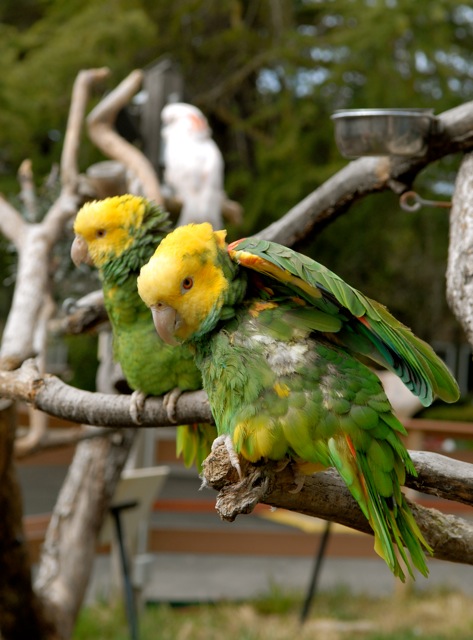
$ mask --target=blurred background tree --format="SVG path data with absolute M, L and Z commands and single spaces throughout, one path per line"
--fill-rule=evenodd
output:
M 437 113 L 471 99 L 473 92 L 473 8 L 455 0 L 430 0 L 428 7 L 408 0 L 335 0 L 328 2 L 305 0 L 111 0 L 4 0 L 0 7 L 0 55 L 3 63 L 0 85 L 0 190 L 13 197 L 17 190 L 15 174 L 23 158 L 31 157 L 38 182 L 59 157 L 73 82 L 79 69 L 108 66 L 113 72 L 105 93 L 134 68 L 143 68 L 165 54 L 178 64 L 184 77 L 185 99 L 199 106 L 208 117 L 226 162 L 226 189 L 229 197 L 239 201 L 245 210 L 244 229 L 230 229 L 231 237 L 255 232 L 281 216 L 345 164 L 335 145 L 330 115 L 337 108 L 382 107 L 431 107 Z M 413 215 L 401 211 L 396 195 L 388 193 L 370 197 L 318 236 L 304 249 L 350 282 L 385 303 L 423 338 L 459 340 L 459 330 L 445 304 L 444 279 L 448 230 L 448 213 L 428 207 Z M 432 165 L 418 178 L 415 188 L 424 198 L 450 198 L 459 158 L 452 157 Z M 81 170 L 102 157 L 85 139 L 81 152 Z M 1 261 L 2 279 L 8 276 Z

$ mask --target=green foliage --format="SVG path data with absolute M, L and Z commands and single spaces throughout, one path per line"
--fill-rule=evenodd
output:
M 0 25 L 0 53 L 3 64 L 3 77 L 0 86 L 0 101 L 3 105 L 0 114 L 0 149 L 5 163 L 14 171 L 24 157 L 33 157 L 35 170 L 41 175 L 49 172 L 52 161 L 58 161 L 60 149 L 55 136 L 64 134 L 72 86 L 78 72 L 82 69 L 107 66 L 119 76 L 126 75 L 132 66 L 145 64 L 147 60 L 146 47 L 154 41 L 157 32 L 135 0 L 111 0 L 71 2 L 56 1 L 49 2 L 43 16 L 25 30 L 9 25 Z
M 98 350 L 97 337 L 90 334 L 83 334 L 76 336 L 65 336 L 65 343 L 68 349 L 68 365 L 70 369 L 70 376 L 67 380 L 68 384 L 83 390 L 95 391 L 95 386 L 98 363 L 97 348 Z

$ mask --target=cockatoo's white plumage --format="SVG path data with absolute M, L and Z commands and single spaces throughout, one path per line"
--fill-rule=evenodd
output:
M 224 164 L 222 155 L 213 139 L 207 120 L 201 111 L 193 105 L 182 103 L 173 103 L 164 107 L 161 113 L 164 148 L 164 182 L 173 190 L 174 196 L 182 202 L 182 208 L 177 225 L 184 225 L 190 223 L 210 222 L 215 229 L 223 229 L 222 208 L 224 197 Z

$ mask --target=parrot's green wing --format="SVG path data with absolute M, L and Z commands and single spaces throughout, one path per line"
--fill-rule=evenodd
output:
M 392 316 L 382 304 L 370 299 L 350 286 L 334 273 L 319 263 L 284 246 L 255 238 L 247 238 L 228 245 L 229 256 L 240 265 L 273 278 L 309 303 L 313 308 L 340 320 L 339 328 L 334 330 L 334 340 L 351 351 L 370 358 L 395 373 L 426 407 L 431 404 L 435 396 L 447 402 L 455 402 L 459 396 L 458 385 L 446 366 L 429 345 L 414 335 L 412 331 Z

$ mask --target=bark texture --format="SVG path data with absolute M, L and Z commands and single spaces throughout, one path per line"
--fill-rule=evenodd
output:
M 242 469 L 244 479 L 239 481 L 236 471 L 231 465 L 225 446 L 221 445 L 205 460 L 203 473 L 206 484 L 219 492 L 216 503 L 217 510 L 222 520 L 233 521 L 238 515 L 251 513 L 259 502 L 278 508 L 282 508 L 339 523 L 365 533 L 372 534 L 371 527 L 338 473 L 331 469 L 304 478 L 304 483 L 300 491 L 295 491 L 299 479 L 290 464 L 280 471 L 280 465 L 273 463 L 257 465 L 244 462 Z M 434 552 L 435 558 L 473 565 L 473 524 L 461 518 L 411 503 L 412 510 L 421 530 Z M 418 489 L 421 485 L 424 492 L 436 495 L 448 495 L 449 499 L 473 504 L 473 494 L 463 490 L 460 478 L 463 471 L 467 472 L 467 482 L 471 483 L 473 479 L 473 467 L 435 454 L 410 452 L 420 476 L 416 479 L 409 477 L 406 486 Z M 449 484 L 442 489 L 446 469 L 453 470 L 448 475 Z

